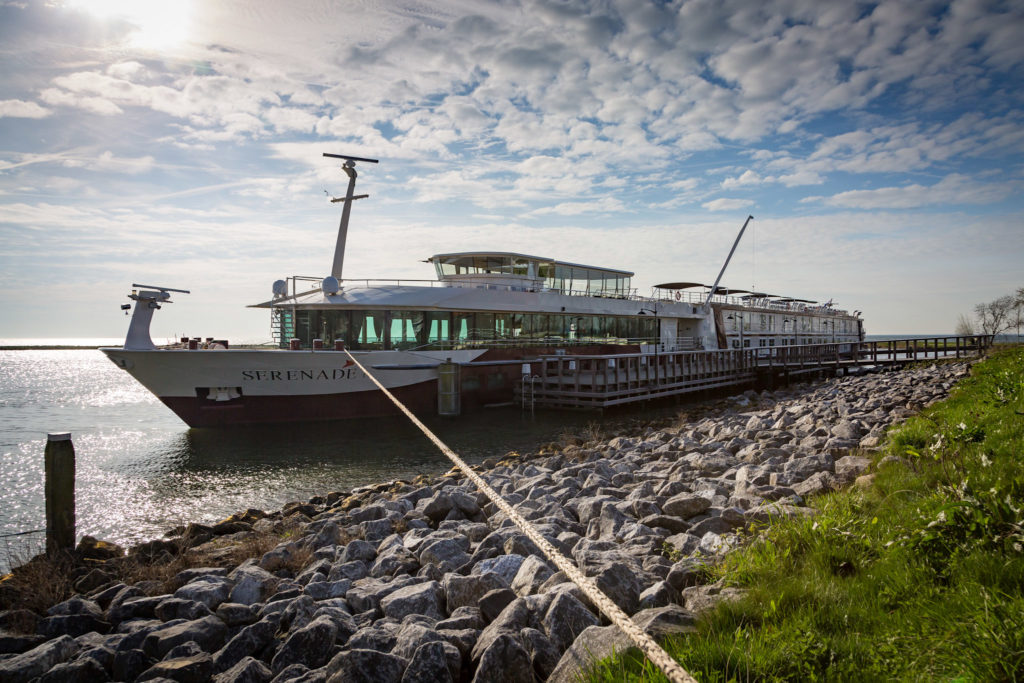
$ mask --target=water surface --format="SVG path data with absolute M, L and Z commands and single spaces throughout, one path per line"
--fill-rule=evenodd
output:
M 0 353 L 0 535 L 44 528 L 44 451 L 47 433 L 71 431 L 76 452 L 77 535 L 89 534 L 123 544 L 160 536 L 173 526 L 191 521 L 211 522 L 248 507 L 276 509 L 285 502 L 361 485 L 446 471 L 451 463 L 403 417 L 345 422 L 245 427 L 226 430 L 190 429 L 164 405 L 96 350 L 26 350 Z M 515 409 L 501 409 L 452 420 L 434 417 L 425 421 L 470 464 L 514 450 L 527 450 L 601 418 L 595 413 L 540 413 L 533 418 Z M 8 555 L 39 551 L 44 535 L 0 538 L 0 570 L 6 566 Z

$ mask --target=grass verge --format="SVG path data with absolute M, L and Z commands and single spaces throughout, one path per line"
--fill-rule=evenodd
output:
M 1024 680 L 1024 410 L 1024 348 L 1003 349 L 976 366 L 945 400 L 890 431 L 884 449 L 875 458 L 873 485 L 865 489 L 851 488 L 814 499 L 819 512 L 813 518 L 777 521 L 768 529 L 753 532 L 751 542 L 728 556 L 715 572 L 729 584 L 749 590 L 744 599 L 720 605 L 701 617 L 697 633 L 667 642 L 666 649 L 699 681 L 882 680 L 975 681 Z M 625 656 L 603 661 L 589 677 L 593 681 L 664 680 L 660 672 L 642 658 Z

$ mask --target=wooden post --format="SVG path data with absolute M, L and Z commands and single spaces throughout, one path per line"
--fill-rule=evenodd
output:
M 48 434 L 45 450 L 45 489 L 46 543 L 47 553 L 51 555 L 59 551 L 73 549 L 75 542 L 75 452 L 70 432 Z

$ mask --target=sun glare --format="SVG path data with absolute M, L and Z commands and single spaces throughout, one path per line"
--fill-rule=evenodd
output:
M 192 0 L 72 0 L 67 4 L 73 8 L 85 11 L 101 19 L 118 19 L 126 21 L 134 27 L 129 37 L 129 45 L 142 49 L 164 49 L 181 44 L 188 38 L 192 12 Z

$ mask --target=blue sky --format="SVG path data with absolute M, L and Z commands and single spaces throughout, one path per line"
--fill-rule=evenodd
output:
M 378 166 L 362 165 L 358 189 L 371 197 L 354 205 L 344 276 L 433 278 L 423 259 L 437 252 L 495 249 L 631 270 L 641 294 L 663 280 L 712 281 L 747 213 L 756 216 L 723 282 L 863 310 L 869 334 L 951 332 L 960 313 L 1024 285 L 1024 87 L 1024 4 L 1008 2 L 687 1 L 679 2 L 296 1 L 0 0 L 0 337 L 119 337 L 128 325 L 118 308 L 133 282 L 191 289 L 154 319 L 154 338 L 183 334 L 253 341 L 269 337 L 268 314 L 243 307 L 268 298 L 272 281 L 290 275 L 324 276 L 329 273 L 339 210 L 326 199 L 344 192 L 345 177 L 322 151 L 380 158 Z

